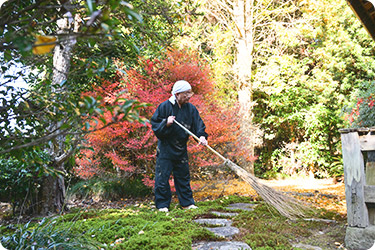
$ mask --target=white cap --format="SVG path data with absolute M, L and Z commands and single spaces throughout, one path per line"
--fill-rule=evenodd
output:
M 187 81 L 183 80 L 178 80 L 180 81 L 176 81 L 173 87 L 172 91 L 172 95 L 176 95 L 174 94 L 179 93 L 186 91 L 191 90 L 191 86 Z
M 175 94 L 190 90 L 192 89 L 190 84 L 187 81 L 183 80 L 178 80 L 180 81 L 176 81 L 172 89 L 172 95 L 169 99 L 169 101 L 173 104 L 175 104 L 176 100 Z

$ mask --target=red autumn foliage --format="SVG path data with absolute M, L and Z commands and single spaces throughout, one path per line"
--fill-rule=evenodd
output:
M 373 117 L 374 117 L 375 109 L 374 107 L 375 103 L 375 98 L 374 94 L 371 93 L 369 96 L 365 97 L 359 97 L 358 96 L 356 105 L 352 109 L 350 113 L 345 116 L 345 119 L 349 121 L 350 125 L 359 126 L 370 127 L 374 126 Z
M 197 54 L 191 51 L 173 50 L 167 54 L 166 59 L 150 61 L 140 58 L 140 67 L 137 69 L 123 70 L 127 73 L 119 73 L 117 81 L 112 83 L 107 81 L 88 94 L 102 97 L 106 105 L 111 105 L 118 96 L 130 99 L 135 99 L 142 103 L 150 103 L 151 105 L 143 109 L 141 115 L 149 119 L 159 104 L 169 98 L 172 87 L 175 81 L 183 79 L 188 81 L 192 86 L 194 94 L 190 101 L 198 108 L 207 128 L 209 144 L 222 154 L 230 156 L 226 152 L 232 153 L 232 155 L 241 154 L 238 150 L 234 150 L 234 143 L 238 127 L 236 123 L 234 110 L 228 110 L 217 105 L 215 101 L 215 96 L 213 83 L 210 77 L 210 67 L 203 62 Z M 155 161 L 156 139 L 148 123 L 146 126 L 136 122 L 123 121 L 87 136 L 87 144 L 94 148 L 94 152 L 87 150 L 83 151 L 81 157 L 77 159 L 76 173 L 83 178 L 87 178 L 109 172 L 118 172 L 125 176 L 143 176 L 145 185 L 153 186 L 153 173 Z M 194 140 L 190 140 L 189 147 L 190 163 L 193 176 L 199 176 L 200 168 L 210 165 L 214 165 L 223 162 L 202 146 L 198 146 Z M 108 113 L 105 118 L 110 121 L 112 114 Z

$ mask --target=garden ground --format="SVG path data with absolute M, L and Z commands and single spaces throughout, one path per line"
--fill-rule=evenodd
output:
M 306 177 L 299 177 L 297 178 L 292 178 L 276 180 L 262 180 L 263 183 L 276 189 L 284 191 L 305 202 L 310 206 L 320 209 L 324 209 L 332 213 L 332 218 L 325 217 L 321 222 L 327 222 L 325 227 L 317 226 L 308 227 L 309 233 L 304 232 L 302 235 L 298 235 L 299 230 L 295 230 L 295 240 L 294 244 L 304 249 L 308 249 L 309 246 L 319 247 L 326 250 L 337 249 L 344 249 L 344 242 L 346 223 L 346 211 L 345 186 L 343 182 L 338 182 L 334 179 L 318 179 Z M 230 180 L 203 182 L 192 182 L 192 185 L 197 188 L 194 192 L 194 196 L 197 202 L 210 201 L 229 196 L 251 197 L 254 201 L 258 200 L 257 195 L 250 185 L 243 181 L 235 179 L 228 179 Z M 78 206 L 82 206 L 102 209 L 109 208 L 123 208 L 129 206 L 136 206 L 145 202 L 145 200 L 124 199 L 116 202 L 89 202 L 77 204 Z M 244 227 L 239 234 L 233 239 L 241 241 L 246 233 Z M 177 205 L 177 198 L 174 196 L 173 202 Z M 149 201 L 152 203 L 151 197 Z M 306 226 L 311 225 L 307 223 Z
M 324 209 L 332 212 L 332 218 L 326 218 L 327 224 L 326 228 L 316 227 L 309 227 L 310 232 L 308 237 L 301 235 L 297 235 L 300 230 L 295 230 L 295 235 L 296 239 L 294 243 L 303 249 L 310 249 L 309 246 L 313 246 L 328 250 L 333 249 L 344 249 L 344 243 L 346 224 L 346 211 L 345 186 L 343 182 L 338 182 L 334 179 L 317 179 L 306 177 L 291 178 L 280 180 L 261 180 L 265 184 L 288 193 L 314 207 L 320 209 Z M 220 183 L 212 184 L 204 190 L 195 192 L 195 196 L 197 200 L 216 199 L 222 196 L 232 195 L 257 197 L 255 191 L 245 182 L 236 180 L 232 180 L 224 183 Z M 243 237 L 240 235 L 235 238 L 239 240 Z M 335 223 L 330 223 L 330 219 Z M 211 188 L 216 185 L 216 188 Z
M 287 249 L 285 246 L 296 246 L 290 249 L 344 249 L 344 242 L 346 223 L 346 210 L 344 184 L 333 179 L 327 179 L 319 180 L 311 178 L 290 178 L 283 180 L 261 181 L 270 186 L 282 190 L 305 202 L 310 206 L 318 209 L 316 213 L 303 220 L 293 221 L 280 216 L 268 206 L 261 206 L 253 212 L 245 212 L 233 219 L 233 225 L 241 231 L 231 240 L 247 242 L 254 249 Z M 220 202 L 223 204 L 240 199 L 249 202 L 260 200 L 248 184 L 236 179 L 230 179 L 224 181 L 196 182 L 192 183 L 195 188 L 194 195 L 198 204 L 202 209 L 192 214 L 181 213 L 175 196 L 172 204 L 170 217 L 180 218 L 188 216 L 187 219 L 206 218 L 210 216 L 208 212 L 215 206 L 220 209 Z M 83 208 L 82 212 L 86 212 L 85 218 L 107 218 L 100 212 L 92 214 L 91 209 L 110 214 L 114 213 L 111 209 L 120 209 L 124 211 L 145 211 L 144 217 L 155 216 L 152 197 L 141 199 L 122 199 L 118 201 L 82 200 L 70 201 L 69 205 L 73 208 Z M 207 235 L 198 229 L 192 239 L 202 240 L 207 238 L 212 240 L 212 236 Z M 157 219 L 153 219 L 148 222 L 141 222 L 147 225 L 166 219 L 157 215 Z M 147 226 L 144 230 L 146 235 L 156 230 Z M 104 242 L 122 243 L 115 236 L 112 240 Z M 179 238 L 179 231 L 171 232 Z M 202 237 L 198 236 L 199 232 L 203 233 Z M 274 248 L 280 243 L 280 248 Z M 319 248 L 308 248 L 310 247 L 321 247 Z

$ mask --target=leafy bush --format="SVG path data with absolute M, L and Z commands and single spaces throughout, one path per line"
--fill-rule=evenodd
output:
M 41 185 L 42 177 L 46 175 L 57 175 L 57 172 L 51 169 L 46 165 L 49 161 L 49 157 L 45 152 L 34 150 L 27 151 L 23 151 L 21 156 L 17 158 L 10 156 L 2 156 L 0 159 L 0 200 L 11 203 L 13 208 L 13 213 L 17 210 L 22 213 L 33 208 L 32 206 L 37 202 L 38 187 Z
M 346 117 L 352 127 L 356 128 L 361 127 L 375 127 L 375 106 L 374 108 L 375 102 L 375 82 L 367 82 L 362 85 L 356 95 L 356 103 L 349 106 L 344 109 L 347 112 Z
M 100 96 L 110 104 L 117 96 L 135 99 L 142 103 L 150 103 L 151 105 L 143 109 L 141 114 L 149 119 L 159 104 L 169 98 L 172 87 L 175 81 L 184 79 L 191 83 L 194 94 L 191 101 L 198 109 L 206 125 L 210 144 L 220 152 L 232 152 L 232 156 L 243 156 L 248 155 L 242 150 L 234 150 L 235 135 L 237 127 L 234 117 L 236 112 L 219 106 L 215 100 L 215 94 L 210 76 L 210 67 L 200 59 L 198 55 L 191 51 L 184 51 L 174 50 L 169 52 L 163 60 L 151 60 L 140 59 L 141 70 L 137 69 L 126 70 L 126 74 L 119 73 L 119 80 L 113 83 L 106 81 L 98 88 L 87 94 Z M 118 173 L 125 177 L 142 177 L 146 185 L 152 186 L 156 151 L 156 139 L 149 124 L 145 125 L 137 122 L 121 122 L 115 125 L 91 134 L 87 138 L 87 146 L 91 146 L 95 150 L 83 150 L 81 157 L 77 158 L 77 166 L 74 171 L 81 177 L 86 179 L 95 176 L 103 176 L 109 173 Z M 191 141 L 188 146 L 190 155 L 190 163 L 193 177 L 198 176 L 193 172 L 199 173 L 201 166 L 215 165 L 216 160 L 215 155 L 203 149 L 203 145 L 198 147 L 196 142 Z M 111 119 L 113 114 L 109 112 L 106 119 Z
M 254 91 L 253 100 L 258 103 L 254 107 L 254 122 L 258 123 L 264 131 L 264 144 L 259 153 L 263 170 L 273 170 L 272 159 L 272 153 L 287 144 L 296 143 L 301 145 L 300 153 L 306 153 L 300 167 L 313 171 L 316 176 L 322 176 L 338 174 L 337 170 L 336 158 L 341 156 L 341 145 L 339 129 L 343 127 L 345 122 L 341 114 L 342 109 L 352 94 L 370 79 L 374 79 L 375 74 L 374 70 L 375 60 L 373 47 L 374 42 L 363 29 L 351 10 L 345 2 L 336 1 L 307 1 L 299 2 L 299 7 L 293 10 L 301 13 L 294 16 L 306 20 L 305 25 L 274 25 L 275 29 L 271 27 L 277 36 L 274 44 L 260 43 L 266 51 L 276 45 L 276 51 L 284 50 L 280 54 L 271 52 L 269 56 L 254 57 L 255 64 L 253 74 Z M 366 122 L 375 121 L 374 116 L 367 115 Z M 289 39 L 300 42 L 296 44 Z M 260 47 L 254 51 L 262 51 Z M 367 102 L 364 98 L 362 106 Z M 290 15 L 290 11 L 283 14 Z M 361 126 L 365 125 L 362 119 Z M 283 159 L 280 159 L 280 166 Z
M 112 200 L 117 200 L 121 198 L 127 198 L 144 197 L 150 195 L 153 190 L 149 187 L 145 186 L 140 178 L 128 178 L 112 177 L 102 178 L 97 177 L 86 180 L 82 180 L 75 184 L 70 188 L 68 190 L 68 195 L 79 198 L 88 198 L 97 197 L 101 199 Z
M 7 249 L 19 250 L 28 249 L 64 249 L 68 250 L 81 249 L 97 249 L 96 244 L 93 240 L 91 240 L 73 235 L 69 228 L 58 226 L 58 218 L 44 218 L 40 223 L 33 223 L 29 222 L 15 230 L 14 233 L 6 233 L 4 227 L 1 231 L 1 244 Z

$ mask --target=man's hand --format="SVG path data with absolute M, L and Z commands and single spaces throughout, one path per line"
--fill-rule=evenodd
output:
M 199 139 L 199 141 L 200 139 L 199 144 L 205 145 L 205 147 L 208 143 L 205 137 L 203 136 L 202 135 Z
M 175 116 L 170 116 L 167 118 L 167 122 L 166 126 L 168 127 L 172 125 L 175 119 Z

